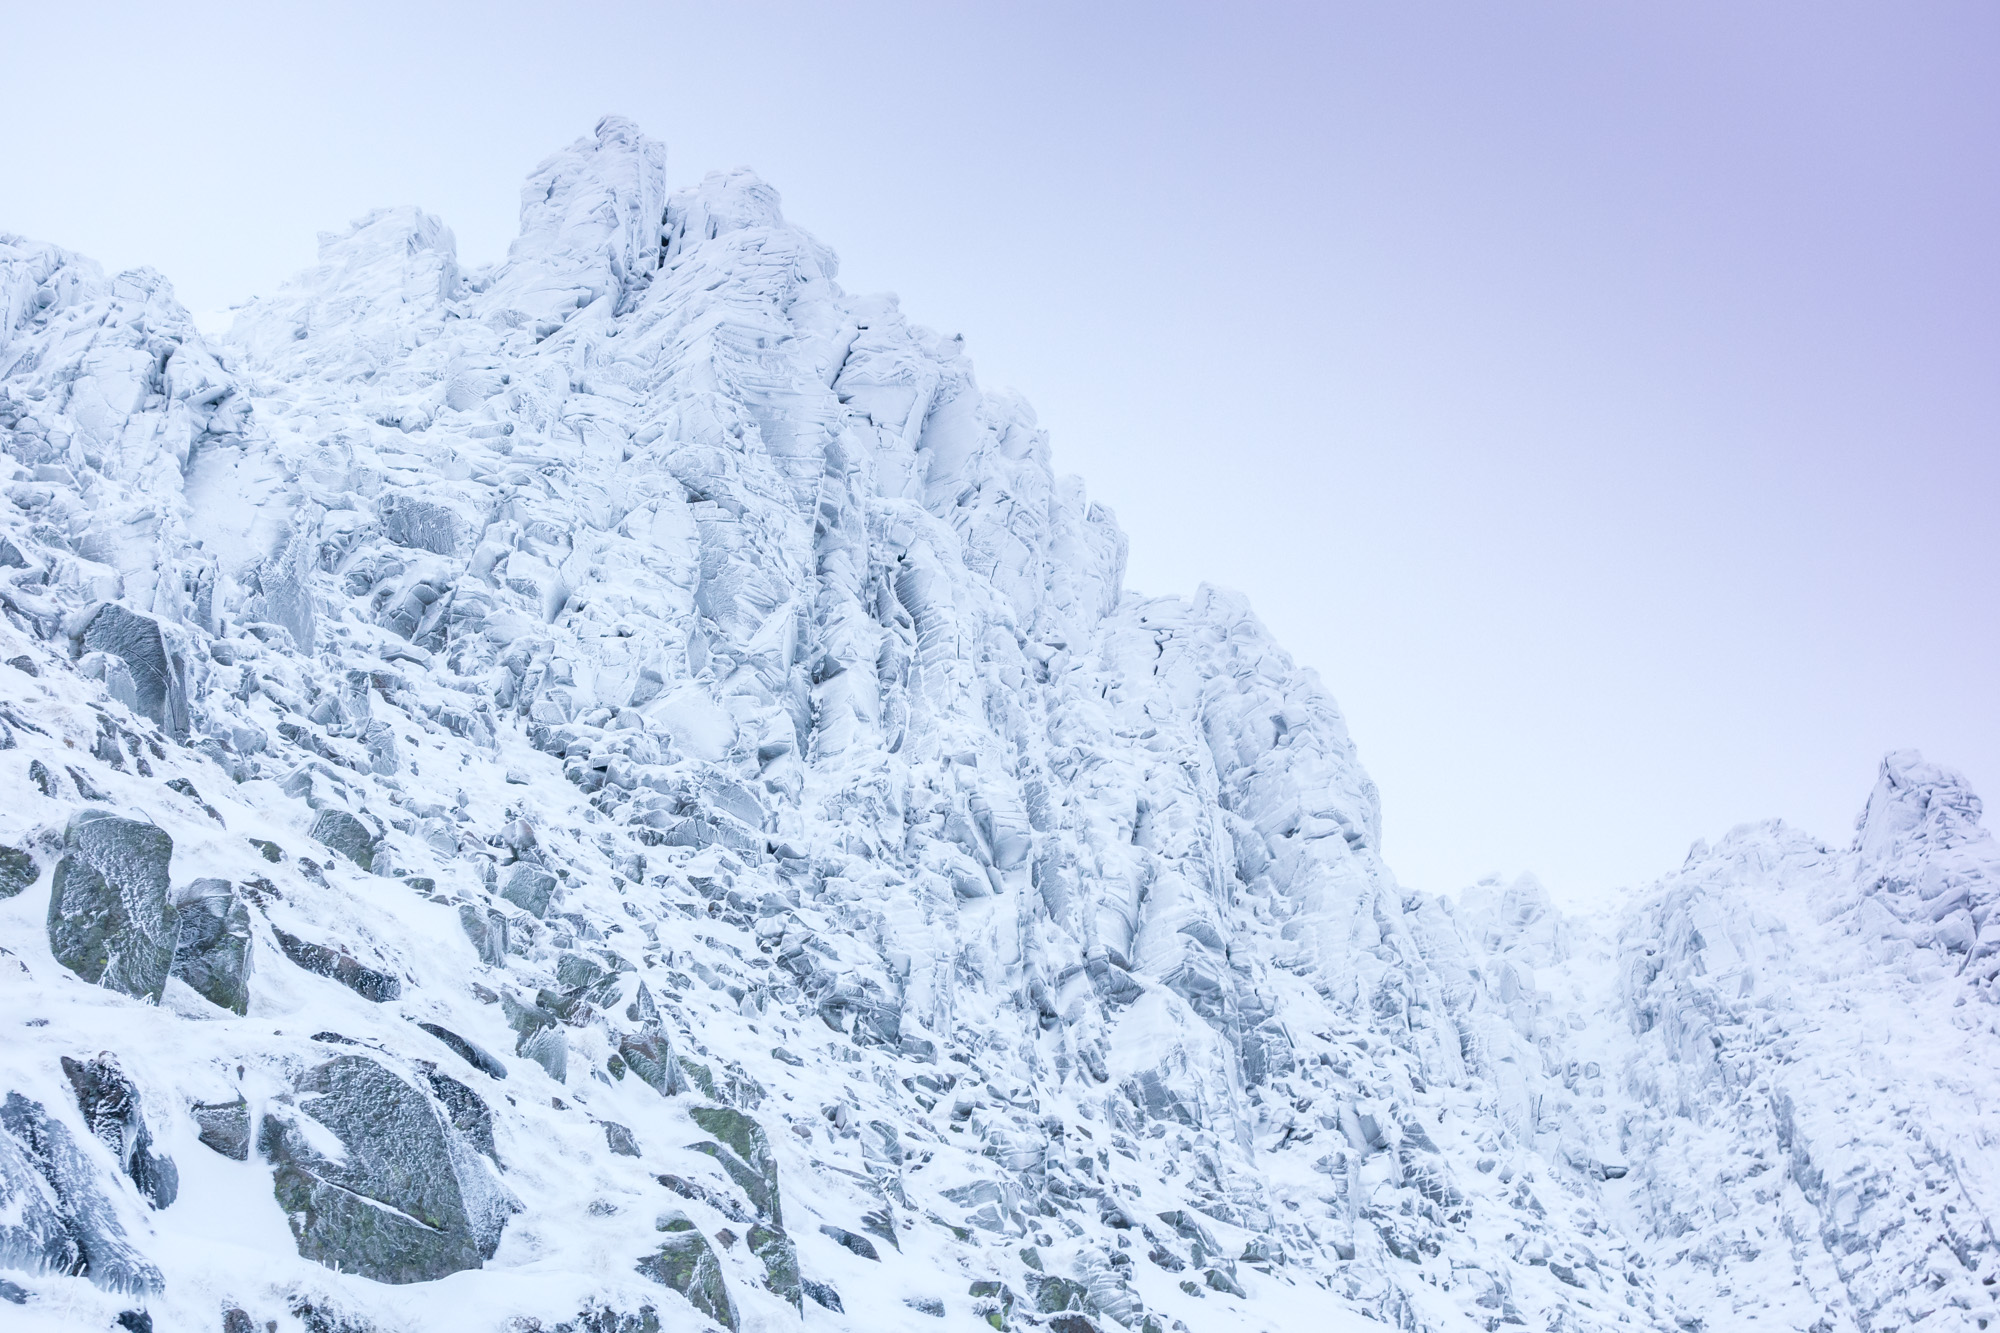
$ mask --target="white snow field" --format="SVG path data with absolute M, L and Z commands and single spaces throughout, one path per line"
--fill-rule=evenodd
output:
M 466 272 L 440 220 L 395 207 L 320 238 L 319 264 L 206 340 L 153 271 L 112 275 L 53 245 L 0 237 L 0 775 L 0 1328 L 336 1333 L 847 1329 L 1249 1330 L 1969 1330 L 1989 1327 L 2000 1273 L 2000 856 L 1962 779 L 1907 752 L 1886 758 L 1850 847 L 1773 824 L 1741 827 L 1602 920 L 1565 920 L 1529 878 L 1441 898 L 1405 890 L 1381 859 L 1380 806 L 1332 699 L 1229 592 L 1146 599 L 1121 588 L 1124 537 L 1076 479 L 1058 478 L 1030 407 L 979 389 L 962 346 L 836 284 L 836 260 L 744 170 L 669 189 L 665 148 L 615 117 L 534 169 L 506 261 Z

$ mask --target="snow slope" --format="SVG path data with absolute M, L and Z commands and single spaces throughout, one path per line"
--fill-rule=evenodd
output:
M 1123 534 L 1051 457 L 1029 406 L 979 389 L 962 347 L 838 286 L 833 253 L 782 217 L 777 192 L 744 170 L 669 191 L 664 147 L 613 117 L 532 172 L 508 258 L 465 272 L 440 221 L 401 207 L 322 236 L 318 263 L 208 344 L 152 272 L 116 276 L 56 247 L 0 236 L 0 440 L 15 467 L 0 514 L 0 760 L 14 793 L 0 826 L 0 1258 L 6 1327 L 212 1329 L 856 1328 L 1530 1329 L 1981 1328 L 1993 1305 L 1995 849 L 1961 780 L 1910 755 L 1891 755 L 1850 852 L 1774 826 L 1735 832 L 1606 923 L 1561 920 L 1529 880 L 1444 899 L 1404 890 L 1380 858 L 1380 805 L 1331 698 L 1228 592 L 1145 599 L 1122 588 Z

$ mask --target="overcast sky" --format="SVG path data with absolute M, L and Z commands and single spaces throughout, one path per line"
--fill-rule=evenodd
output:
M 985 384 L 1024 391 L 1053 435 L 1058 468 L 1082 474 L 1131 535 L 1130 584 L 1152 594 L 1233 585 L 1339 698 L 1384 801 L 1386 856 L 1407 883 L 1432 891 L 1527 868 L 1576 903 L 1675 868 L 1691 840 L 1774 815 L 1844 843 L 1884 749 L 1913 745 L 2000 794 L 2000 523 L 2000 5 L 1962 3 L 1099 5 L 946 5 L 535 4 L 294 6 L 14 5 L 7 16 L 7 113 L 0 125 L 0 227 L 166 273 L 205 320 L 311 262 L 315 234 L 383 204 L 419 203 L 452 225 L 468 264 L 498 258 L 514 231 L 519 183 L 535 162 L 616 111 L 668 142 L 675 179 L 750 164 L 783 191 L 788 214 L 837 249 L 849 289 L 897 291 L 913 319 L 965 336 Z

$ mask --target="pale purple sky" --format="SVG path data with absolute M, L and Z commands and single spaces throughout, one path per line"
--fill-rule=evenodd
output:
M 1885 748 L 1916 745 L 2000 798 L 2000 606 L 2000 7 L 1982 3 L 1677 3 L 1671 4 L 975 5 L 356 5 L 317 21 L 300 6 L 39 6 L 9 15 L 7 118 L 0 125 L 0 226 L 169 274 L 191 308 L 218 312 L 310 262 L 314 235 L 378 205 L 415 202 L 445 218 L 469 263 L 498 257 L 513 232 L 519 180 L 537 160 L 615 110 L 668 142 L 675 179 L 748 163 L 784 192 L 788 214 L 838 249 L 849 288 L 897 290 L 916 319 L 964 335 L 987 385 L 1022 389 L 1053 434 L 1059 468 L 1081 473 L 1132 535 L 1131 583 L 1149 593 L 1234 585 L 1339 698 L 1385 801 L 1386 855 L 1408 884 L 1444 892 L 1487 872 L 1532 869 L 1573 902 L 1674 868 L 1690 840 L 1774 815 L 1843 841 Z

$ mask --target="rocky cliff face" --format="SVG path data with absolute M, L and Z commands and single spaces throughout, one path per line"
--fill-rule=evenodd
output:
M 209 343 L 150 271 L 116 276 L 55 247 L 0 237 L 0 439 L 14 467 L 0 516 L 0 759 L 16 797 L 0 810 L 0 1309 L 10 1326 L 353 1330 L 937 1327 L 1569 1329 L 1985 1327 L 1995 1292 L 1994 985 L 2000 858 L 1954 774 L 1892 755 L 1849 852 L 1776 827 L 1737 831 L 1606 924 L 1561 920 L 1530 880 L 1443 899 L 1404 890 L 1381 860 L 1380 806 L 1331 699 L 1229 593 L 1149 600 L 1122 589 L 1123 535 L 1075 480 L 1058 478 L 1030 408 L 979 389 L 961 347 L 836 284 L 836 262 L 747 171 L 669 191 L 662 146 L 610 119 L 531 174 L 507 260 L 463 272 L 446 227 L 412 208 L 381 211 L 322 241 L 319 263 Z

